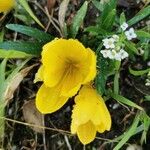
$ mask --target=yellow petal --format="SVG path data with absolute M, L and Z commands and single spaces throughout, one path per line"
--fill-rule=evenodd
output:
M 39 81 L 43 81 L 44 77 L 43 79 L 44 72 L 44 68 L 42 64 L 39 69 L 38 70 L 38 71 L 35 76 L 34 83 L 38 82 Z
M 79 125 L 84 124 L 90 120 L 94 114 L 95 112 L 95 107 L 93 111 L 92 102 L 89 101 L 88 103 L 82 96 L 79 95 L 75 97 L 75 100 L 79 102 L 74 105 L 74 109 L 72 111 L 72 119 L 75 124 Z
M 87 48 L 87 49 L 89 53 L 88 58 L 89 64 L 88 65 L 90 66 L 86 66 L 84 67 L 89 68 L 88 73 L 87 71 L 86 77 L 83 82 L 83 84 L 87 83 L 94 79 L 96 75 L 96 55 L 95 54 L 91 49 Z M 87 65 L 87 62 L 86 63 Z
M 97 110 L 97 114 L 101 114 L 100 117 L 101 117 L 101 121 L 105 127 L 105 130 L 109 131 L 111 127 L 111 117 L 109 112 L 104 102 L 103 98 L 99 95 L 98 94 L 99 100 L 99 109 Z M 98 122 L 97 123 L 98 118 L 93 118 L 93 123 L 94 121 L 96 125 Z
M 61 91 L 61 95 L 69 97 L 71 97 L 75 95 L 81 86 L 81 83 L 83 82 L 81 82 L 83 78 L 82 77 L 80 74 L 81 73 L 75 70 L 70 70 L 72 71 L 68 71 L 66 75 L 64 77 L 60 84 L 62 85 Z
M 2 12 L 6 12 L 10 10 L 10 8 L 11 10 L 13 6 L 14 8 L 15 2 L 14 0 L 0 0 L 0 14 Z
M 48 54 L 44 53 L 46 55 L 43 55 L 43 59 L 44 73 L 44 83 L 49 87 L 53 87 L 57 85 L 58 83 L 63 77 L 65 69 L 66 65 L 65 67 L 65 62 L 60 58 L 58 57 L 54 50 L 53 52 L 50 53 L 52 54 Z
M 75 123 L 74 120 L 72 120 L 71 125 L 71 132 L 72 134 L 76 134 L 78 126 L 79 125 Z
M 51 88 L 47 87 L 43 84 L 38 91 L 36 97 L 36 106 L 39 111 L 44 114 L 51 113 L 52 113 L 58 110 L 59 109 L 67 102 L 68 98 L 69 97 L 63 97 L 59 95 L 58 89 L 54 88 Z
M 93 86 L 87 85 L 85 86 L 83 86 L 80 91 L 78 96 L 75 97 L 75 101 L 76 105 L 75 105 L 73 110 L 72 119 L 75 120 L 76 124 L 83 124 L 88 121 L 91 120 L 95 125 L 104 124 L 106 130 L 110 130 L 111 124 L 111 118 L 108 110 L 102 98 L 97 92 L 96 90 L 91 87 Z
M 89 143 L 93 141 L 96 135 L 96 129 L 92 122 L 90 121 L 85 124 L 79 126 L 77 130 L 77 134 L 79 138 L 79 139 L 84 145 Z
M 101 124 L 96 126 L 96 130 L 100 133 L 103 133 L 106 129 L 106 128 L 102 122 Z

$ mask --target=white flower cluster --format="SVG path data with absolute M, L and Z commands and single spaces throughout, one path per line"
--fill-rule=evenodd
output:
M 120 26 L 122 30 L 126 32 L 125 33 L 125 34 L 128 40 L 131 40 L 137 37 L 136 32 L 135 34 L 134 28 L 130 28 L 129 30 L 125 31 L 127 28 L 128 28 L 128 24 L 125 22 Z
M 116 60 L 120 61 L 125 58 L 128 57 L 128 53 L 122 48 L 119 46 L 117 46 L 117 42 L 119 41 L 119 36 L 115 35 L 114 34 L 111 38 L 107 38 L 102 40 L 103 41 L 103 45 L 104 45 L 106 49 L 105 50 L 101 50 L 101 52 L 104 58 L 107 58 Z
M 146 80 L 145 86 L 150 86 L 150 71 L 147 75 L 148 78 Z

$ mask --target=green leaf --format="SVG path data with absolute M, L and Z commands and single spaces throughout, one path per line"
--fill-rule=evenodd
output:
M 150 125 L 150 117 L 145 113 L 147 112 L 143 112 L 141 116 L 141 120 L 143 124 L 144 128 L 144 130 L 141 137 L 141 143 L 142 145 L 144 141 L 146 143 L 147 132 L 148 132 Z
M 106 30 L 99 28 L 101 27 L 95 26 L 90 26 L 84 29 L 86 30 L 83 31 L 88 32 L 89 32 L 94 35 L 99 35 L 97 34 L 101 35 L 105 35 L 104 36 L 111 34 L 112 33 L 108 33 Z
M 150 95 L 146 95 L 145 97 L 145 101 L 150 101 Z
M 106 30 L 110 30 L 109 31 L 112 29 L 115 19 L 116 14 L 116 10 L 114 8 L 108 15 L 103 22 L 100 27 L 101 27 Z
M 6 27 L 11 30 L 24 34 L 28 36 L 30 36 L 41 41 L 46 43 L 52 40 L 53 38 L 52 36 L 46 33 L 35 28 L 30 27 L 22 25 L 14 24 L 7 24 Z
M 126 18 L 124 12 L 122 12 L 120 16 L 120 25 L 122 25 L 125 21 L 126 23 Z
M 96 88 L 99 94 L 100 93 L 102 95 L 105 93 L 106 89 L 105 88 L 107 76 L 107 71 L 108 65 L 106 60 L 99 52 L 99 55 L 97 61 L 98 71 L 97 75 L 95 79 L 95 82 Z
M 124 41 L 124 43 L 128 49 L 136 54 L 138 54 L 139 53 L 137 49 L 138 48 L 136 48 L 134 43 L 130 41 Z
M 81 25 L 81 24 L 83 21 L 85 17 L 87 10 L 88 6 L 88 2 L 86 0 L 84 3 L 78 11 L 74 18 L 73 19 L 72 25 L 71 26 L 71 30 L 72 38 L 75 38 Z
M 136 30 L 137 37 L 140 38 L 145 38 L 150 39 L 150 33 L 140 30 L 138 30 L 137 32 Z
M 41 52 L 42 48 L 43 45 L 41 43 L 37 42 L 21 42 L 19 41 L 15 42 L 10 41 L 6 42 L 0 42 L 0 49 L 11 50 L 15 50 L 27 53 L 28 54 L 39 56 Z
M 139 70 L 141 71 L 134 70 L 129 67 L 129 71 L 132 75 L 136 76 L 140 76 L 145 74 L 149 72 L 150 70 L 150 68 L 143 70 Z
M 26 0 L 19 0 L 19 2 L 30 15 L 34 20 L 35 22 L 39 24 L 43 29 L 44 27 L 37 17 L 35 16 L 28 3 Z
M 101 2 L 96 0 L 92 0 L 92 2 L 96 8 L 100 11 L 103 11 L 104 8 L 102 3 Z
M 0 33 L 0 42 L 3 42 L 4 36 L 4 29 L 2 29 L 2 31 Z
M 143 110 L 143 108 L 139 106 L 135 103 L 128 99 L 120 95 L 112 93 L 110 93 L 110 95 L 113 99 L 117 100 L 117 101 L 132 107 L 136 108 L 140 110 Z
M 146 17 L 150 15 L 150 6 L 147 7 L 143 9 L 135 16 L 126 23 L 130 24 L 128 25 L 131 26 L 137 23 Z
M 13 50 L 8 50 L 0 49 L 0 58 L 30 58 L 34 56 L 34 55 L 27 54 L 24 52 Z
M 107 18 L 110 13 L 110 11 L 111 13 L 113 9 L 116 9 L 117 1 L 118 0 L 108 0 L 110 1 L 106 3 L 105 2 L 103 6 L 104 8 L 101 15 L 100 20 L 101 23 L 103 23 L 106 18 Z
M 5 88 L 7 85 L 5 83 L 5 71 L 6 67 L 7 59 L 3 59 L 3 60 L 0 65 L 0 104 L 1 104 L 3 100 L 3 96 L 5 92 Z
M 135 132 L 137 127 L 140 120 L 140 115 L 139 114 L 137 115 L 136 116 L 130 128 L 127 132 L 125 132 L 123 137 L 121 141 L 117 144 L 113 150 L 120 150 L 123 145 L 129 140 L 131 136 L 133 136 Z
M 5 113 L 4 109 L 5 110 L 4 108 L 6 107 L 3 106 L 1 100 L 0 103 L 1 101 L 0 106 L 0 140 L 3 139 L 4 134 L 5 122 L 3 118 L 4 116 L 4 111 Z

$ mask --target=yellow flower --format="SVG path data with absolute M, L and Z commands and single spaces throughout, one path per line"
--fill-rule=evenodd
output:
M 15 3 L 15 0 L 0 0 L 0 14 L 2 12 L 6 12 L 10 10 L 14 7 Z
M 40 112 L 45 113 L 43 114 L 50 113 L 56 111 L 64 105 L 70 97 L 74 96 L 78 91 L 80 89 L 81 85 L 93 80 L 96 74 L 96 57 L 94 53 L 91 49 L 87 48 L 84 47 L 79 41 L 71 39 L 68 40 L 64 39 L 56 39 L 44 45 L 42 53 L 42 65 L 36 75 L 36 77 L 35 81 L 39 81 L 39 80 L 43 81 L 43 85 L 42 85 L 37 93 L 36 98 L 36 105 Z
M 105 130 L 109 131 L 111 127 L 111 118 L 108 110 L 102 98 L 97 92 L 97 91 L 90 86 L 88 85 L 84 85 L 86 86 L 83 86 L 79 93 L 79 95 L 75 97 L 75 104 L 72 115 L 71 132 L 72 134 L 76 134 L 76 132 L 78 136 L 80 141 L 84 144 L 87 144 L 93 141 L 96 135 L 97 130 L 100 133 L 104 132 Z

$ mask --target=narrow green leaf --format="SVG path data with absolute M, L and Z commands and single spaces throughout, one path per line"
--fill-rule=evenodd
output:
M 110 30 L 109 31 L 112 29 L 114 21 L 115 21 L 116 11 L 114 8 L 105 19 L 102 24 L 101 27 L 106 30 Z
M 28 36 L 30 36 L 34 38 L 44 42 L 46 43 L 52 40 L 53 38 L 51 35 L 39 30 L 35 28 L 30 27 L 22 25 L 14 24 L 7 24 L 6 27 L 11 30 L 24 34 Z
M 22 42 L 18 41 L 16 42 L 9 41 L 7 42 L 0 42 L 0 49 L 11 50 L 15 50 L 27 53 L 28 54 L 35 55 L 39 56 L 41 52 L 42 48 L 43 45 L 41 43 L 37 42 Z
M 95 82 L 96 88 L 99 94 L 100 93 L 102 95 L 105 93 L 106 89 L 105 88 L 107 76 L 107 72 L 108 66 L 106 59 L 104 59 L 100 53 L 98 54 L 99 56 L 97 60 L 98 71 L 97 75 L 95 79 Z
M 5 83 L 5 71 L 6 67 L 7 59 L 3 59 L 3 60 L 0 65 L 0 105 L 1 105 L 3 100 L 3 96 L 5 92 L 5 88 L 7 85 Z
M 0 33 L 0 42 L 3 42 L 4 36 L 4 30 L 2 28 L 2 31 Z
M 89 27 L 85 28 L 85 30 L 84 30 L 85 32 L 90 32 L 91 34 L 98 35 L 99 34 L 99 35 L 104 35 L 105 36 L 105 35 L 109 35 L 109 33 L 106 30 L 102 29 L 100 27 L 97 26 L 89 26 Z M 111 33 L 110 34 L 111 34 Z
M 150 95 L 146 95 L 145 97 L 145 101 L 150 101 Z
M 27 54 L 24 52 L 13 50 L 8 50 L 0 49 L 0 58 L 30 58 L 34 56 L 34 55 Z
M 121 141 L 117 144 L 113 150 L 120 150 L 121 147 L 129 140 L 131 136 L 133 136 L 135 132 L 137 127 L 140 120 L 140 118 L 139 113 L 135 118 L 129 130 L 125 133 L 124 134 L 124 135 Z
M 150 6 L 149 6 L 145 8 L 140 11 L 139 12 L 138 14 L 127 22 L 129 25 L 130 26 L 131 26 L 137 23 L 146 17 L 150 15 Z
M 138 48 L 136 48 L 134 43 L 130 41 L 124 41 L 124 43 L 128 49 L 136 54 L 138 54 L 139 53 L 137 49 Z
M 29 14 L 34 20 L 36 22 L 43 28 L 44 28 L 44 27 L 37 17 L 35 16 L 27 1 L 28 0 L 19 0 L 19 2 Z
M 100 18 L 100 22 L 103 23 L 106 18 L 107 18 L 110 13 L 110 11 L 111 13 L 113 9 L 116 9 L 117 1 L 118 0 L 109 0 L 109 2 L 105 2 L 103 6 L 105 8 L 103 10 Z
M 149 72 L 150 70 L 150 68 L 143 70 L 139 70 L 141 71 L 134 70 L 129 67 L 129 71 L 132 75 L 136 76 L 140 76 L 145 74 Z
M 114 94 L 115 93 L 110 93 L 110 95 L 113 99 L 117 100 L 117 101 L 132 107 L 136 108 L 140 110 L 143 110 L 143 108 L 139 106 L 135 103 L 128 99 L 120 95 Z
M 96 0 L 92 0 L 92 2 L 97 9 L 102 12 L 104 8 L 102 3 L 101 2 Z
M 150 39 L 150 33 L 140 30 L 138 30 L 137 32 L 136 30 L 137 37 L 140 38 L 145 38 Z
M 122 25 L 125 21 L 126 23 L 126 18 L 124 12 L 122 12 L 120 16 L 120 25 Z
M 147 112 L 143 112 L 141 116 L 141 120 L 144 126 L 144 130 L 141 137 L 141 143 L 142 145 L 145 141 L 146 144 L 147 131 L 148 132 L 150 125 L 150 117 L 145 113 Z
M 5 71 L 6 67 L 7 59 L 3 59 L 3 60 L 0 65 L 0 83 L 2 83 L 5 81 Z M 2 84 L 0 84 L 0 85 L 1 85 Z M 0 89 L 1 89 L 1 88 L 0 87 Z M 0 92 L 0 94 L 1 94 L 1 93 Z
M 0 105 L 0 140 L 3 139 L 4 133 L 5 124 L 4 119 L 2 119 L 4 116 L 4 108 L 5 108 L 2 104 L 1 100 L 0 99 L 1 104 Z
M 72 25 L 71 26 L 71 30 L 72 38 L 75 38 L 81 25 L 81 24 L 83 21 L 85 17 L 87 10 L 88 6 L 88 2 L 86 0 L 84 3 L 78 11 L 74 18 L 73 19 Z

